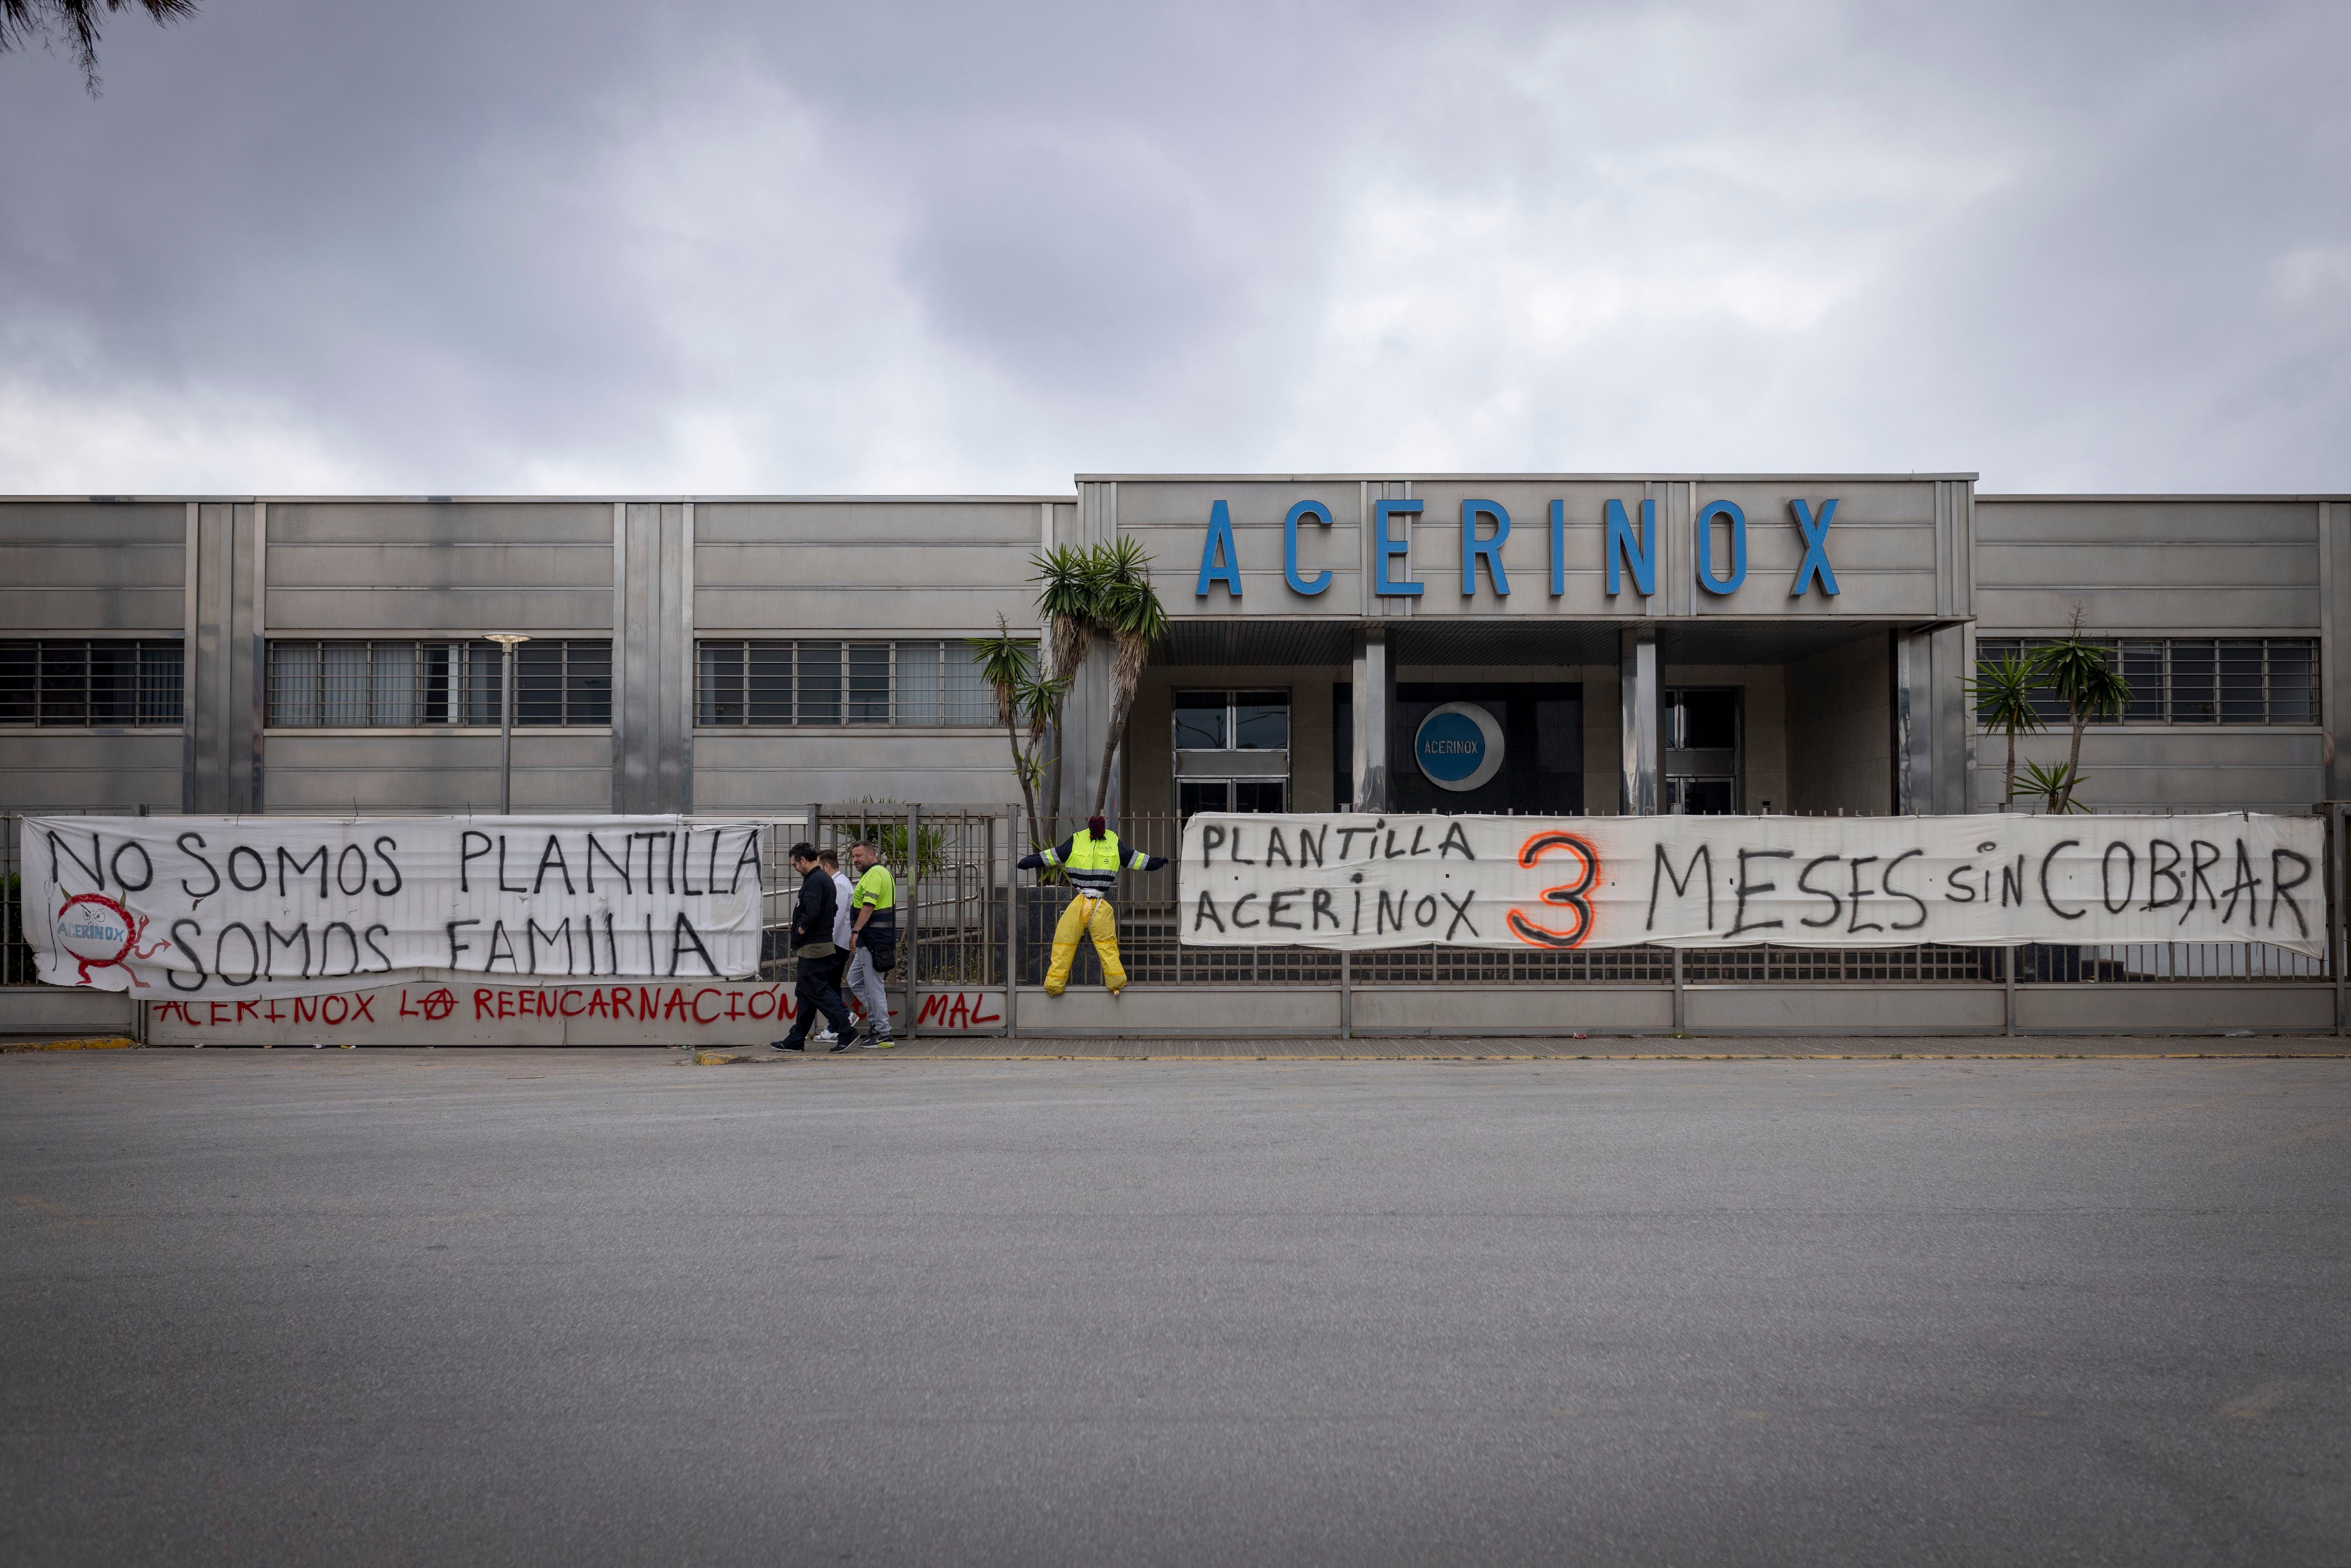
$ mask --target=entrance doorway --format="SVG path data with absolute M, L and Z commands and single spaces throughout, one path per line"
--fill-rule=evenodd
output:
M 1395 686 L 1390 733 L 1392 808 L 1402 812 L 1580 814 L 1583 808 L 1583 702 L 1580 683 L 1400 683 Z
M 1713 815 L 1734 814 L 1740 810 L 1741 689 L 1735 687 L 1683 687 L 1666 690 L 1662 729 L 1666 812 L 1669 814 Z

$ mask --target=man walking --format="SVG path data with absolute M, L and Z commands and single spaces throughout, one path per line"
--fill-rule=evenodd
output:
M 842 967 L 840 951 L 833 939 L 839 896 L 831 877 L 826 873 L 815 848 L 805 841 L 792 846 L 790 860 L 793 870 L 804 878 L 795 901 L 791 922 L 791 947 L 797 962 L 796 1016 L 786 1039 L 772 1042 L 774 1050 L 804 1051 L 806 1038 L 816 1016 L 820 1013 L 839 1039 L 832 1051 L 845 1051 L 852 1028 L 835 984 Z
M 837 852 L 828 848 L 819 851 L 819 862 L 834 885 L 836 900 L 832 939 L 839 962 L 834 977 L 836 989 L 842 989 L 841 974 L 848 965 L 852 944 L 851 881 L 842 872 Z M 817 1040 L 830 1044 L 840 1042 L 854 1043 L 853 1033 L 836 1037 L 833 1030 L 829 1028 L 818 1032 Z
M 1050 997 L 1059 997 L 1064 993 L 1081 935 L 1091 936 L 1101 963 L 1107 990 L 1115 998 L 1127 982 L 1120 959 L 1114 915 L 1109 899 L 1122 870 L 1156 870 L 1168 863 L 1165 858 L 1123 851 L 1116 834 L 1107 831 L 1103 816 L 1090 817 L 1086 830 L 1041 852 L 1027 855 L 1017 863 L 1022 868 L 1061 867 L 1078 890 L 1058 923 L 1045 988 Z
M 850 992 L 863 1008 L 866 1022 L 862 1043 L 870 1049 L 890 1049 L 894 1045 L 887 988 L 882 977 L 896 966 L 897 935 L 893 876 L 871 844 L 857 842 L 850 850 L 852 867 L 858 873 L 852 894 L 853 923 L 849 944 L 851 954 L 847 982 Z

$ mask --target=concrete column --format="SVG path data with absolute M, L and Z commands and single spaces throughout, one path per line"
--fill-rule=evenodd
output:
M 1394 679 L 1385 627 L 1368 627 L 1356 632 L 1352 664 L 1353 774 L 1356 795 L 1353 810 L 1382 813 L 1391 809 L 1389 730 Z
M 1619 690 L 1621 707 L 1621 773 L 1620 812 L 1626 815 L 1656 815 L 1661 803 L 1659 715 L 1661 695 L 1656 626 L 1648 622 L 1624 628 L 1621 633 Z

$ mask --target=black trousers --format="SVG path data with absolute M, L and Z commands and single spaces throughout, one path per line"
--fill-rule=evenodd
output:
M 853 1032 L 849 1012 L 838 988 L 849 956 L 839 952 L 824 959 L 799 959 L 797 966 L 796 996 L 796 1017 L 785 1039 L 796 1044 L 805 1040 L 816 1017 L 821 1015 L 837 1037 L 845 1040 Z

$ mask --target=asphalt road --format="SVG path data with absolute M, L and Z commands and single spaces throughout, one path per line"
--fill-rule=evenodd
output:
M 0 1559 L 38 1563 L 2351 1563 L 2351 1061 L 1097 1062 L 813 1061 L 783 1068 L 693 1068 L 653 1054 L 323 1051 L 0 1058 Z

